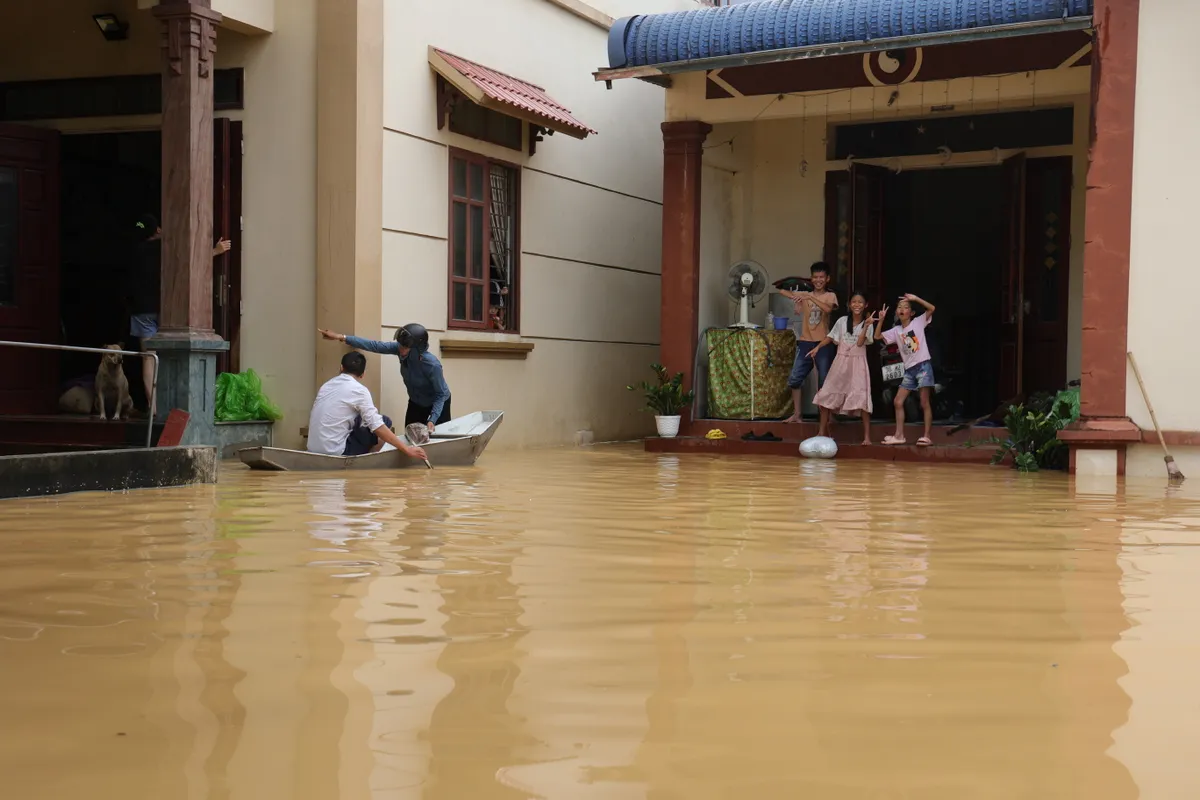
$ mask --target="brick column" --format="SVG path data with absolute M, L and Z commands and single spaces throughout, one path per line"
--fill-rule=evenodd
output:
M 213 80 L 217 27 L 223 17 L 211 9 L 211 0 L 163 0 L 153 10 L 162 23 L 162 110 L 162 286 L 159 334 L 149 344 L 162 358 L 156 399 L 160 418 L 174 408 L 188 411 L 191 417 L 184 444 L 214 444 L 213 403 L 217 354 L 229 347 L 212 329 L 213 176 Z
M 1091 120 L 1085 211 L 1086 215 L 1083 277 L 1081 378 L 1081 420 L 1060 436 L 1072 444 L 1072 472 L 1081 449 L 1117 451 L 1117 472 L 1123 472 L 1125 445 L 1141 439 L 1136 425 L 1129 420 L 1126 407 L 1128 306 L 1129 294 L 1135 98 L 1136 90 L 1139 0 L 1096 0 L 1092 79 Z
M 712 127 L 699 120 L 662 123 L 664 145 L 662 231 L 660 359 L 669 373 L 683 372 L 687 376 L 685 386 L 692 382 L 698 334 L 698 313 L 700 266 L 701 182 L 703 144 Z

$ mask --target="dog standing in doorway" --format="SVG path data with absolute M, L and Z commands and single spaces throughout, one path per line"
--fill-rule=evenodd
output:
M 129 384 L 123 368 L 123 355 L 119 352 L 112 352 L 102 356 L 95 380 L 95 400 L 99 415 L 102 420 L 107 419 L 106 410 L 106 401 L 115 403 L 113 419 L 119 421 L 123 413 L 128 419 L 134 406 L 129 392 Z M 104 349 L 112 351 L 119 351 L 124 349 L 122 344 L 106 345 Z

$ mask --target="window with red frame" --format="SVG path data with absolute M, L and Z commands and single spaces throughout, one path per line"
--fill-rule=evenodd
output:
M 450 167 L 450 207 L 449 326 L 453 328 L 516 332 L 518 328 L 518 309 L 519 169 L 473 154 L 451 150 Z

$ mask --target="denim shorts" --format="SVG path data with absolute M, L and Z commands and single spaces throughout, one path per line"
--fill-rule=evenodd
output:
M 158 333 L 158 318 L 157 314 L 139 314 L 131 317 L 130 330 L 130 335 L 138 339 L 147 339 L 152 338 Z
M 920 388 L 932 388 L 935 384 L 934 373 L 930 361 L 924 361 L 905 370 L 901 384 L 901 388 L 907 391 L 914 391 Z

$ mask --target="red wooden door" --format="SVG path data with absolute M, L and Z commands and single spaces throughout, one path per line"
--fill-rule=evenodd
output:
M 890 172 L 881 167 L 852 163 L 851 170 L 852 240 L 850 257 L 851 265 L 850 285 L 845 290 L 863 292 L 871 309 L 878 309 L 885 300 L 883 296 L 883 206 L 885 182 Z
M 59 343 L 61 327 L 59 316 L 59 135 L 56 131 L 0 124 L 0 340 Z M 55 395 L 58 382 L 58 358 L 55 352 L 0 347 L 0 413 L 52 413 L 55 408 Z
M 242 207 L 241 198 L 242 166 L 242 122 L 222 118 L 214 120 L 214 154 L 213 213 L 214 241 L 224 238 L 231 240 L 232 248 L 228 253 L 213 259 L 213 323 L 215 332 L 230 343 L 230 349 L 218 357 L 218 372 L 237 372 L 240 368 L 239 352 L 241 300 Z
M 850 280 L 844 292 L 863 292 L 871 310 L 878 310 L 886 300 L 883 296 L 884 194 L 889 172 L 881 167 L 852 163 L 850 173 L 851 239 L 850 246 Z M 882 407 L 882 372 L 880 348 L 870 347 L 866 353 L 871 377 L 873 401 L 877 407 Z M 845 305 L 848 301 L 848 296 L 839 300 Z
M 998 371 L 1000 401 L 1004 402 L 1023 393 L 1023 367 L 1024 299 L 1023 292 L 1026 245 L 1026 158 L 1022 153 L 1005 160 L 1003 170 L 1007 219 L 1005 239 L 1006 249 L 1006 261 L 1001 273 L 1000 300 L 1000 347 Z
M 1030 159 L 1027 165 L 1026 192 L 1026 254 L 1024 272 L 1023 388 L 1025 392 L 1056 391 L 1065 386 L 1068 330 L 1067 324 L 1071 241 L 1070 236 L 1072 176 L 1073 165 L 1071 157 Z

